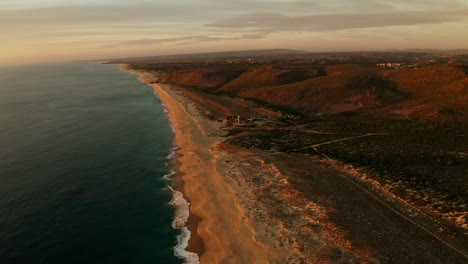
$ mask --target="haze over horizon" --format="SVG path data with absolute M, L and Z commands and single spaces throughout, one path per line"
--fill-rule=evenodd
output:
M 339 51 L 426 48 L 451 49 L 468 48 L 468 15 L 468 0 L 360 0 L 347 1 L 337 0 L 286 1 L 282 0 L 241 0 L 237 1 L 217 0 L 104 0 L 97 1 L 85 0 L 73 4 L 64 0 L 5 0 L 0 3 L 1 40 L 0 53 L 0 65 L 75 60 L 98 59 L 109 57 L 122 57 L 250 49 L 264 49 L 285 48 L 312 51 Z

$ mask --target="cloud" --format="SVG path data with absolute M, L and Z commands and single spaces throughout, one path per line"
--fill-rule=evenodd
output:
M 83 24 L 95 24 L 114 23 L 118 24 L 131 23 L 171 23 L 175 24 L 180 23 L 202 23 L 228 15 L 239 14 L 224 10 L 220 10 L 214 7 L 205 5 L 184 4 L 167 2 L 165 3 L 140 3 L 136 2 L 132 4 L 120 5 L 92 5 L 88 4 L 70 5 L 39 7 L 15 9 L 0 8 L 0 26 L 31 24 L 54 25 L 59 23 L 72 25 Z
M 280 3 L 283 5 L 286 6 L 300 7 L 305 8 L 315 7 L 319 5 L 320 4 L 316 2 L 306 1 L 289 1 L 287 2 Z
M 188 48 L 180 45 L 194 44 L 191 49 L 203 49 L 214 48 L 218 50 L 235 47 L 263 48 L 277 45 L 304 49 L 306 44 L 317 48 L 330 46 L 348 48 L 351 42 L 360 48 L 397 43 L 416 47 L 418 42 L 439 47 L 462 47 L 467 45 L 466 32 L 468 0 L 82 0 L 78 1 L 62 0 L 0 0 L 0 39 L 2 44 L 0 48 L 0 60 L 18 61 L 18 56 L 44 59 L 46 53 L 55 58 L 60 50 L 63 58 L 81 55 L 88 58 L 92 52 L 101 55 L 114 53 L 132 52 L 143 54 L 144 50 L 153 52 L 161 50 L 165 52 L 180 51 Z M 399 42 L 402 38 L 397 35 L 398 31 L 406 31 L 412 38 L 411 42 Z M 362 35 L 377 39 L 375 43 L 370 43 L 367 39 L 362 42 Z M 388 34 L 388 30 L 395 30 L 394 35 Z M 342 37 L 343 33 L 351 36 Z M 402 27 L 388 27 L 402 25 Z
M 301 1 L 292 1 L 282 2 L 278 4 L 278 10 L 282 10 L 282 12 L 301 13 L 309 13 L 312 11 L 316 11 L 320 10 L 321 6 L 321 4 L 317 2 L 311 1 L 305 1 L 299 0 Z
M 385 27 L 389 26 L 408 25 L 435 24 L 456 21 L 468 15 L 468 8 L 462 9 L 431 10 L 427 11 L 394 11 L 375 13 L 368 13 L 326 14 L 322 14 L 295 16 L 291 16 L 274 13 L 260 13 L 246 14 L 204 25 L 208 27 L 239 29 L 246 29 L 265 30 L 270 32 L 289 31 L 317 32 L 322 31 L 332 31 L 344 29 Z
M 165 43 L 186 44 L 208 42 L 222 41 L 229 40 L 239 40 L 258 39 L 262 39 L 267 36 L 264 34 L 244 34 L 246 35 L 231 37 L 205 36 L 201 35 L 202 36 L 191 36 L 171 38 L 149 39 L 142 39 L 125 41 L 111 45 L 109 46 L 137 46 L 154 45 L 167 44 Z

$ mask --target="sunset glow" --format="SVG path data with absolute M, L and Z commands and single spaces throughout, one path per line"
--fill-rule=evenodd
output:
M 445 1 L 431 0 L 377 0 L 286 1 L 282 0 L 229 1 L 201 0 L 135 0 L 121 0 L 81 1 L 73 3 L 63 0 L 7 0 L 0 3 L 1 38 L 0 55 L 0 64 L 12 64 L 69 60 L 94 59 L 113 57 L 154 55 L 180 53 L 247 49 L 288 48 L 312 51 L 372 50 L 422 48 L 456 49 L 468 47 L 468 10 L 468 0 L 449 0 Z

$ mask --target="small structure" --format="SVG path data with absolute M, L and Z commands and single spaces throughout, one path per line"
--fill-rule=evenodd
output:
M 238 124 L 244 124 L 253 123 L 255 122 L 255 118 L 253 117 L 244 117 L 240 115 L 236 115 L 232 116 L 225 116 L 227 117 L 223 120 L 225 121 L 227 125 L 231 125 L 235 123 Z
M 394 62 L 392 63 L 380 63 L 376 64 L 377 67 L 388 68 L 392 68 L 396 69 L 400 68 L 404 66 L 402 63 L 398 63 Z

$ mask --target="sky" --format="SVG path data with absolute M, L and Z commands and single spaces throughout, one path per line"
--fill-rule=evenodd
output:
M 62 0 L 0 0 L 0 65 L 76 60 L 99 59 L 122 57 L 235 50 L 287 48 L 311 51 L 344 51 L 425 48 L 451 49 L 468 48 L 468 0 L 292 0 Z

